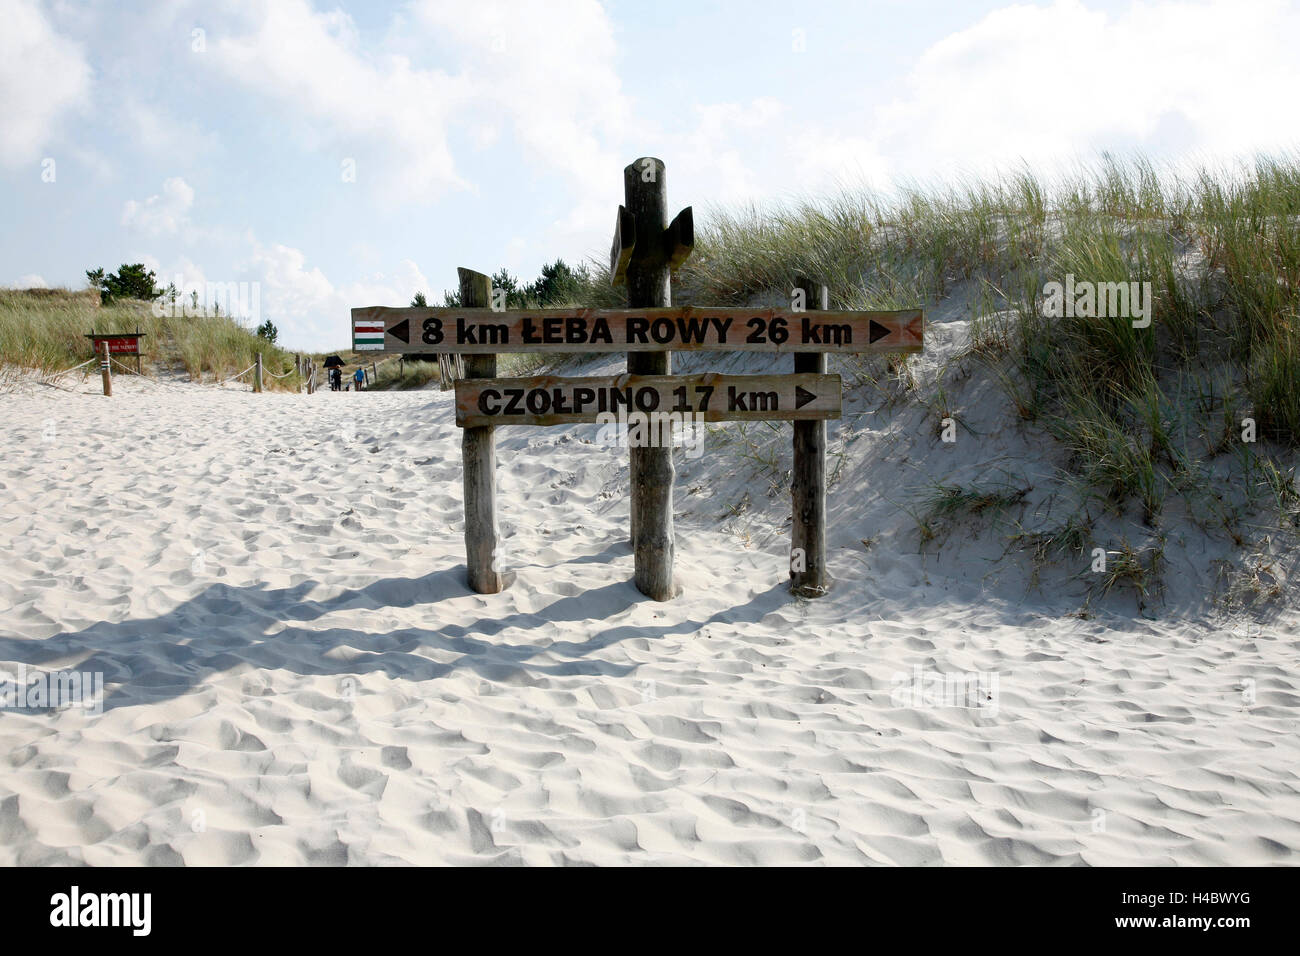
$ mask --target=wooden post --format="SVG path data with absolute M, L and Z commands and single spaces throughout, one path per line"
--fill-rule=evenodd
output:
M 495 459 L 494 426 L 463 428 L 462 447 L 467 584 L 473 590 L 482 594 L 498 593 L 513 584 L 515 573 L 501 570 L 495 492 Z M 465 308 L 488 308 L 491 304 L 491 277 L 465 268 L 458 268 L 461 303 Z M 496 374 L 496 354 L 466 356 L 465 373 L 467 378 L 494 378 Z
M 104 396 L 112 396 L 112 389 L 109 344 L 106 340 L 100 343 L 102 348 L 101 369 Z
M 810 598 L 826 595 L 832 583 L 826 567 L 826 422 L 816 421 L 793 421 L 792 534 L 790 575 L 792 594 Z M 803 277 L 796 279 L 795 288 L 803 291 L 807 311 L 826 310 L 828 306 L 828 288 Z M 794 353 L 794 372 L 825 374 L 827 369 L 826 353 Z
M 620 269 L 626 262 L 627 301 L 630 308 L 671 306 L 671 267 L 677 257 L 667 238 L 669 230 L 665 166 L 660 159 L 643 156 L 624 169 L 625 210 L 620 210 L 610 268 L 617 281 Z M 647 447 L 630 447 L 630 538 L 634 553 L 635 583 L 638 589 L 653 600 L 666 601 L 675 596 L 674 561 L 673 490 L 675 476 L 671 442 L 659 442 L 656 434 Z M 628 352 L 627 371 L 635 375 L 671 375 L 671 352 Z M 633 227 L 630 238 L 623 233 L 629 217 Z M 626 251 L 627 238 L 635 240 L 630 255 Z
M 257 352 L 255 356 L 255 362 L 253 388 L 253 393 L 261 393 L 263 390 L 263 375 L 262 352 Z

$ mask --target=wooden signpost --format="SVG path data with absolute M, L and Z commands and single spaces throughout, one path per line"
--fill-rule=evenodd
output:
M 499 532 L 496 511 L 495 481 L 496 463 L 493 425 L 465 426 L 462 435 L 463 481 L 467 567 L 467 584 L 478 593 L 498 593 L 511 585 L 515 577 L 514 572 L 499 568 Z M 464 268 L 458 268 L 460 300 L 470 307 L 487 305 L 491 299 L 491 280 L 489 276 Z M 473 354 L 464 359 L 465 379 L 493 379 L 496 374 L 496 358 L 494 354 Z
M 460 268 L 461 308 L 352 308 L 353 349 L 403 354 L 445 352 L 464 355 L 465 375 L 456 384 L 456 423 L 463 428 L 465 527 L 468 585 L 478 593 L 496 593 L 509 586 L 515 575 L 498 567 L 494 429 L 500 425 L 553 425 L 608 421 L 631 425 L 638 420 L 678 423 L 765 419 L 793 421 L 791 590 L 807 598 L 824 595 L 832 584 L 826 569 L 826 419 L 840 417 L 841 378 L 825 371 L 829 353 L 915 353 L 923 350 L 923 310 L 829 312 L 825 287 L 800 278 L 789 309 L 671 305 L 671 274 L 692 252 L 695 234 L 690 206 L 668 222 L 664 163 L 646 156 L 624 169 L 625 202 L 618 210 L 610 256 L 611 282 L 628 287 L 627 309 L 492 310 L 490 277 Z M 673 574 L 673 441 L 653 440 L 630 444 L 630 526 L 637 588 L 654 600 L 667 600 L 677 592 Z M 498 352 L 626 352 L 627 375 L 496 379 Z M 671 375 L 672 350 L 792 353 L 793 375 Z
M 99 347 L 101 358 L 101 370 L 103 393 L 106 396 L 111 397 L 112 391 L 110 361 L 110 344 L 106 341 L 99 343 Z

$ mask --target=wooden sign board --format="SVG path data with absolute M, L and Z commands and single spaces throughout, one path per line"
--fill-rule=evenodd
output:
M 455 394 L 456 424 L 462 427 L 515 424 L 552 425 L 596 422 L 602 413 L 611 413 L 621 419 L 636 413 L 676 415 L 684 420 L 723 421 L 756 420 L 811 420 L 839 418 L 841 411 L 841 377 L 832 374 L 639 376 L 627 375 L 579 378 L 546 376 L 527 378 L 458 380 Z
M 140 356 L 139 339 L 147 333 L 126 333 L 98 334 L 92 333 L 85 336 L 91 338 L 95 354 L 99 355 L 102 351 L 102 343 L 108 343 L 110 355 L 119 355 Z
M 730 351 L 867 353 L 872 352 L 911 353 L 923 350 L 923 310 L 916 309 L 896 311 L 800 312 L 772 309 L 691 307 L 602 310 L 584 309 L 512 310 L 497 312 L 487 309 L 365 307 L 352 309 L 354 349 L 402 353 L 445 351 L 466 354 L 491 354 L 513 352 L 639 352 L 707 350 Z

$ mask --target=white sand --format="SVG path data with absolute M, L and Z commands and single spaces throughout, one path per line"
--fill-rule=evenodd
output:
M 501 519 L 517 584 L 501 596 L 475 596 L 463 586 L 460 444 L 447 393 L 252 395 L 243 389 L 137 383 L 119 376 L 112 400 L 96 394 L 98 381 L 0 396 L 7 427 L 0 467 L 0 666 L 104 672 L 104 711 L 0 712 L 0 863 L 485 863 L 1294 864 L 1300 843 L 1300 641 L 1294 613 L 1223 621 L 1206 611 L 1176 613 L 1189 590 L 1174 590 L 1155 621 L 1122 609 L 1079 620 L 1054 586 L 1038 593 L 993 569 L 1005 543 L 953 540 L 950 556 L 921 555 L 897 477 L 919 464 L 897 449 L 907 417 L 846 417 L 837 436 L 857 434 L 831 497 L 834 592 L 818 602 L 794 601 L 784 589 L 788 500 L 722 452 L 678 466 L 678 573 L 687 591 L 667 605 L 639 599 L 627 546 L 626 453 L 589 444 L 594 427 L 499 431 Z M 995 675 L 996 694 L 982 705 L 940 706 L 908 700 L 893 677 L 915 670 Z M 928 434 L 929 473 L 1035 462 L 1008 438 L 942 466 Z M 860 388 L 845 411 L 867 408 Z

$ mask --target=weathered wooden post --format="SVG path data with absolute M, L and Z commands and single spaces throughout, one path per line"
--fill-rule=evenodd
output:
M 790 568 L 791 592 L 804 597 L 820 597 L 828 592 L 832 583 L 826 568 L 826 424 L 824 420 L 793 421 L 792 518 L 792 535 Z M 796 294 L 802 291 L 805 309 L 812 311 L 828 309 L 828 288 L 801 276 L 795 283 Z M 795 352 L 794 357 L 794 373 L 826 374 L 827 369 L 826 352 Z
M 104 395 L 112 397 L 112 389 L 109 346 L 108 341 L 102 341 L 101 346 L 102 350 L 101 367 L 103 390 Z
M 463 428 L 463 474 L 467 583 L 472 590 L 484 594 L 498 593 L 513 584 L 515 573 L 501 571 L 495 493 L 496 464 L 493 426 Z M 488 308 L 491 304 L 491 277 L 465 268 L 458 268 L 461 305 L 466 308 Z M 466 355 L 464 377 L 492 379 L 496 376 L 496 354 Z
M 367 388 L 377 380 L 377 363 L 373 360 L 372 360 L 370 381 L 367 384 Z
M 620 207 L 611 255 L 611 276 L 615 284 L 626 280 L 629 308 L 669 307 L 671 303 L 671 272 L 688 256 L 693 245 L 693 219 L 689 206 L 668 224 L 665 164 L 655 157 L 642 157 L 624 169 L 625 207 Z M 658 602 L 671 599 L 676 592 L 674 578 L 673 486 L 675 477 L 671 440 L 663 441 L 655 428 L 640 429 L 642 436 L 650 436 L 644 447 L 630 447 L 630 535 L 634 556 L 636 588 Z M 632 375 L 671 375 L 671 351 L 627 353 L 627 370 Z
M 263 361 L 261 352 L 256 352 L 255 359 L 253 389 L 254 394 L 263 392 Z

